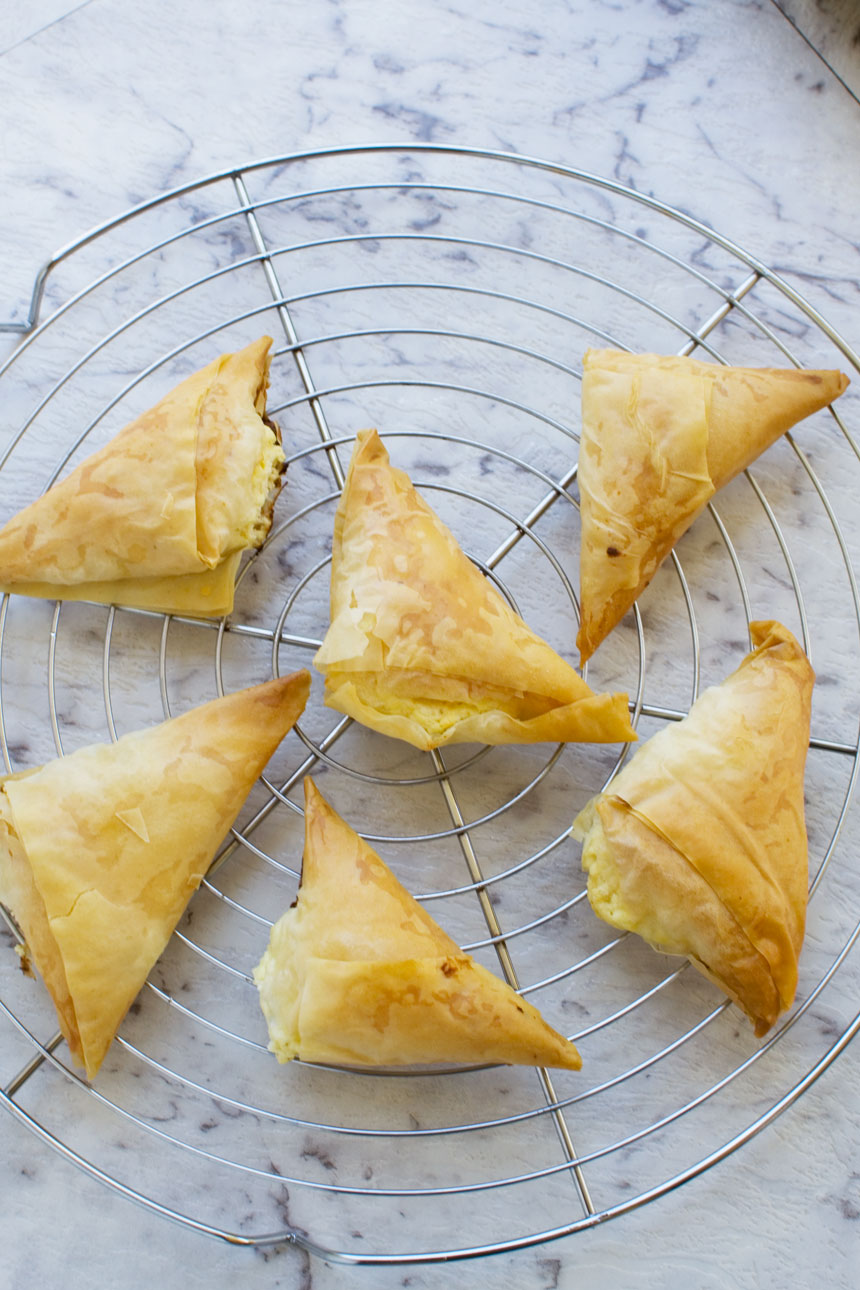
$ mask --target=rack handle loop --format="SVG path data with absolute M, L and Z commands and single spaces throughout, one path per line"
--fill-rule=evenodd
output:
M 0 322 L 0 334 L 16 334 L 25 335 L 32 331 L 38 323 L 40 309 L 44 294 L 46 280 L 49 273 L 57 261 L 53 258 L 45 262 L 39 270 L 35 279 L 26 320 L 12 320 Z

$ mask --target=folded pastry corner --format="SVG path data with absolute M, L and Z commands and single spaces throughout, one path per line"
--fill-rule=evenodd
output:
M 578 471 L 581 506 L 581 623 L 576 641 L 584 664 L 647 586 L 664 559 L 718 489 L 743 470 L 797 422 L 834 401 L 850 383 L 841 372 L 725 367 L 685 357 L 592 350 L 585 354 L 582 385 L 582 426 Z
M 0 529 L 0 591 L 44 598 L 83 600 L 206 617 L 220 616 L 232 610 L 236 574 L 243 551 L 261 545 L 271 525 L 273 506 L 282 481 L 286 461 L 278 428 L 265 414 L 272 338 L 265 336 L 236 353 L 225 354 L 189 377 Z
M 804 934 L 808 879 L 808 850 L 804 816 L 804 772 L 808 747 L 813 670 L 794 636 L 778 622 L 752 622 L 753 649 L 725 681 L 702 692 L 685 719 L 662 730 L 642 745 L 605 792 L 590 801 L 574 822 L 573 832 L 583 843 L 582 862 L 588 876 L 588 898 L 596 914 L 614 926 L 638 934 L 662 952 L 684 956 L 743 1009 L 760 1038 L 792 1003 L 797 987 L 799 956 Z
M 594 694 L 573 668 L 527 626 L 463 552 L 454 537 L 400 469 L 394 468 L 376 430 L 365 430 L 358 435 L 334 525 L 330 597 L 331 623 L 313 663 L 325 676 L 325 703 L 374 729 L 426 750 L 455 742 L 524 743 L 551 741 L 634 741 L 625 694 Z
M 426 1065 L 446 1062 L 519 1064 L 579 1069 L 582 1061 L 574 1045 L 551 1028 L 534 1007 L 458 947 L 399 882 L 377 854 L 335 812 L 307 777 L 305 781 L 305 846 L 298 899 L 274 925 L 267 948 L 253 974 L 273 1051 L 282 1063 L 297 1057 L 310 1062 L 364 1066 Z
M 55 1004 L 60 1025 L 74 1059 L 93 1079 L 122 1020 L 163 949 L 262 769 L 306 706 L 311 675 L 305 670 L 216 699 L 149 729 L 125 735 L 113 744 L 91 746 L 0 782 L 0 896 L 24 937 L 27 956 L 38 970 Z

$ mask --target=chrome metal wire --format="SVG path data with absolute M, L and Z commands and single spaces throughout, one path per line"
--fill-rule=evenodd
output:
M 0 1105 L 89 1175 L 166 1218 L 240 1246 L 292 1243 L 340 1263 L 416 1263 L 473 1257 L 568 1236 L 657 1199 L 747 1143 L 808 1089 L 860 1029 L 838 983 L 856 970 L 860 889 L 845 859 L 855 847 L 860 699 L 851 682 L 860 644 L 860 599 L 851 547 L 840 525 L 839 472 L 858 468 L 850 398 L 823 419 L 837 467 L 808 452 L 801 429 L 787 439 L 772 470 L 758 463 L 702 516 L 635 610 L 591 662 L 588 680 L 598 688 L 626 689 L 641 733 L 682 718 L 732 641 L 741 657 L 751 618 L 786 615 L 827 678 L 811 741 L 811 913 L 819 933 L 803 960 L 797 1004 L 764 1042 L 754 1041 L 725 1001 L 691 971 L 598 923 L 589 909 L 569 824 L 576 810 L 615 775 L 627 752 L 565 746 L 531 750 L 451 749 L 423 756 L 326 711 L 317 695 L 256 788 L 91 1087 L 69 1064 L 43 995 L 15 971 L 11 953 L 0 964 L 0 1014 L 33 1051 L 23 1068 L 1 1073 Z M 688 216 L 611 181 L 566 167 L 479 149 L 395 144 L 277 157 L 211 176 L 144 203 L 57 252 L 36 277 L 31 308 L 19 347 L 0 368 L 0 386 L 20 413 L 0 447 L 0 504 L 10 514 L 181 374 L 266 329 L 276 336 L 270 411 L 283 427 L 290 468 L 269 541 L 240 571 L 235 614 L 219 623 L 87 605 L 0 603 L 0 747 L 9 772 L 183 710 L 196 701 L 310 662 L 326 628 L 330 526 L 354 435 L 369 417 L 487 578 L 570 658 L 576 624 L 578 383 L 582 350 L 590 344 L 704 354 L 714 361 L 849 367 L 856 375 L 860 360 L 827 322 L 757 258 Z M 457 939 L 542 1009 L 584 1052 L 583 1074 L 483 1068 L 366 1072 L 274 1063 L 250 975 L 270 928 L 296 893 L 301 853 L 300 785 L 309 772 Z M 798 552 L 807 539 L 826 548 L 826 567 L 812 584 Z M 844 638 L 834 656 L 825 609 L 838 602 Z M 44 640 L 43 661 L 22 656 L 28 639 Z M 829 1038 L 812 1018 L 828 1009 Z

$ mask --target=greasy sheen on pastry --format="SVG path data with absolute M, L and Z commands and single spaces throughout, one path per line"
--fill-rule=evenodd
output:
M 572 832 L 583 841 L 582 861 L 588 875 L 588 897 L 595 912 L 613 926 L 639 934 L 661 952 L 685 956 L 744 1010 L 761 1037 L 794 1000 L 805 924 L 808 878 L 808 851 L 804 817 L 804 771 L 808 747 L 813 670 L 793 634 L 776 621 L 751 623 L 753 650 L 724 682 L 704 691 L 681 722 L 669 725 L 641 746 L 604 793 L 593 799 L 577 817 Z
M 274 925 L 267 948 L 254 973 L 273 1051 L 282 1063 L 296 1057 L 309 1062 L 377 1067 L 447 1063 L 505 1063 L 580 1069 L 581 1059 L 574 1045 L 550 1027 L 535 1008 L 459 948 L 398 881 L 382 860 L 326 802 L 309 777 L 305 779 L 305 843 L 298 900 Z
M 376 430 L 365 430 L 358 435 L 334 524 L 330 600 L 331 623 L 313 663 L 325 676 L 325 704 L 376 730 L 426 750 L 454 742 L 523 743 L 550 741 L 614 742 L 635 740 L 624 694 L 594 694 L 574 669 L 527 626 L 463 552 L 454 537 L 400 469 L 394 468 Z
M 166 944 L 255 781 L 305 706 L 311 675 L 305 670 L 214 700 L 149 729 L 125 735 L 113 744 L 91 746 L 0 782 L 0 897 L 24 937 L 26 957 L 36 966 L 52 998 L 73 1059 L 94 1077 L 122 1020 Z
M 240 351 L 222 356 L 186 379 L 0 529 L 0 591 L 52 599 L 84 600 L 207 617 L 225 615 L 232 610 L 236 572 L 244 550 L 261 545 L 270 527 L 273 508 L 286 464 L 278 427 L 265 416 L 271 340 L 266 335 Z
M 725 367 L 684 357 L 592 349 L 585 354 L 582 384 L 582 426 L 578 470 L 581 510 L 580 598 L 582 619 L 576 641 L 584 664 L 646 587 L 665 558 L 719 488 L 743 470 L 797 422 L 834 401 L 848 385 L 848 378 L 838 371 L 813 371 Z

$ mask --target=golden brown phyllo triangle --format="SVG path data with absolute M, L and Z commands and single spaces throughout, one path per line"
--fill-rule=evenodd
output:
M 384 862 L 331 808 L 308 777 L 305 781 L 305 844 L 298 900 L 273 927 L 269 944 L 254 974 L 269 1032 L 271 1049 L 283 1063 L 297 1057 L 304 1061 L 377 1067 L 445 1063 L 507 1063 L 580 1069 L 581 1061 L 575 1046 L 550 1027 L 534 1007 L 458 947 L 398 881 Z
M 528 627 L 464 553 L 455 538 L 413 486 L 406 473 L 394 468 L 375 429 L 359 433 L 335 520 L 332 558 L 329 629 L 313 662 L 326 677 L 326 704 L 380 732 L 398 737 L 422 749 L 469 741 L 491 744 L 566 741 L 614 742 L 635 740 L 624 694 L 594 694 L 572 667 Z
M 805 920 L 808 879 L 808 850 L 804 816 L 804 771 L 808 747 L 813 670 L 795 638 L 778 622 L 752 622 L 753 650 L 724 682 L 703 692 L 684 720 L 668 726 L 642 745 L 605 792 L 592 800 L 576 819 L 573 833 L 583 841 L 583 864 L 588 873 L 588 897 L 595 912 L 613 926 L 637 933 L 662 952 L 684 955 L 743 1009 L 761 1037 L 794 999 Z
M 581 510 L 580 596 L 582 621 L 576 641 L 584 664 L 651 581 L 657 569 L 718 489 L 743 470 L 797 422 L 834 401 L 849 383 L 839 371 L 810 371 L 727 367 L 683 357 L 595 349 L 585 354 L 582 385 L 582 426 L 578 470 Z
M 303 710 L 309 692 L 310 674 L 303 671 L 213 700 L 155 727 L 123 736 L 116 743 L 92 746 L 0 782 L 0 900 L 9 909 L 25 940 L 26 950 L 51 994 L 63 1033 L 74 1058 L 93 1078 L 127 1010 L 165 946 L 258 775 Z
M 271 338 L 263 337 L 239 352 L 223 355 L 189 377 L 0 529 L 0 591 L 44 598 L 83 600 L 206 617 L 228 614 L 233 606 L 235 577 L 243 551 L 261 544 L 268 531 L 285 464 L 278 428 L 265 416 Z

